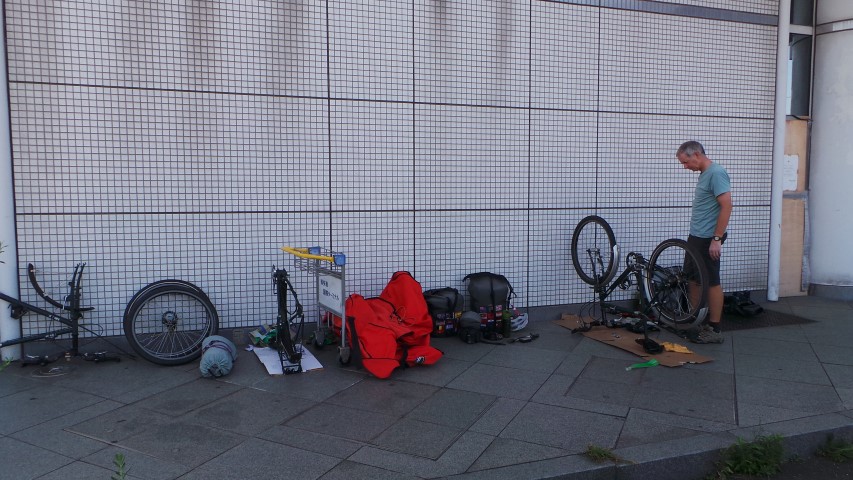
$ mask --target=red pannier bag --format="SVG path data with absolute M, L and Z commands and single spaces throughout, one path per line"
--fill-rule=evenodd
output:
M 402 271 L 393 274 L 391 279 L 379 296 L 394 306 L 396 315 L 401 323 L 411 329 L 412 335 L 403 337 L 399 340 L 407 346 L 404 360 L 408 366 L 433 364 L 441 358 L 442 352 L 429 345 L 431 336 L 434 326 L 423 292 L 421 284 L 408 272 Z
M 351 294 L 346 301 L 346 312 L 348 320 L 348 326 L 352 326 L 353 333 L 363 367 L 378 378 L 388 378 L 396 367 L 434 364 L 441 358 L 442 352 L 429 345 L 432 323 L 420 285 L 408 272 L 396 272 L 379 297 L 365 298 L 358 294 Z

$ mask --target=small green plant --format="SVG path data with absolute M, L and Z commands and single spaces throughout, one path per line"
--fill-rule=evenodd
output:
M 827 438 L 826 442 L 817 450 L 817 455 L 827 458 L 837 463 L 840 463 L 853 460 L 853 443 L 842 439 L 836 439 L 831 433 Z
M 723 451 L 723 458 L 718 465 L 719 471 L 712 478 L 724 480 L 735 474 L 740 474 L 769 477 L 779 472 L 784 459 L 783 437 L 777 434 L 766 436 L 758 436 L 751 442 L 747 442 L 741 438 L 737 438 L 737 442 Z
M 4 370 L 11 364 L 12 360 L 11 358 L 7 358 L 0 362 L 0 372 L 2 372 Z
M 616 455 L 610 449 L 590 444 L 584 453 L 588 457 L 593 461 L 597 463 L 611 462 L 616 463 L 630 463 Z
M 128 473 L 129 469 L 126 465 L 126 460 L 124 454 L 119 452 L 114 456 L 113 463 L 116 469 L 116 473 L 111 476 L 111 480 L 126 480 Z

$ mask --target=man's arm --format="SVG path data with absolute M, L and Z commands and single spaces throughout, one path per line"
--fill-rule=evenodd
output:
M 714 236 L 722 236 L 726 231 L 733 207 L 732 203 L 731 192 L 726 192 L 716 197 L 717 202 L 720 206 L 720 211 L 718 215 L 714 232 Z M 710 257 L 716 260 L 720 258 L 722 242 L 712 241 L 709 250 Z

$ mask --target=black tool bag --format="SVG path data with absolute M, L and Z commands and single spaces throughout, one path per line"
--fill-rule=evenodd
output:
M 462 314 L 459 321 L 459 338 L 464 342 L 470 344 L 478 343 L 482 339 L 482 334 L 480 328 L 480 317 L 476 312 L 468 311 Z
M 462 310 L 464 299 L 456 288 L 449 287 L 428 290 L 424 292 L 424 297 L 426 301 L 429 313 L 433 320 L 433 330 L 431 336 L 438 337 L 455 336 L 458 331 L 458 320 Z
M 750 317 L 758 315 L 764 311 L 762 307 L 751 300 L 751 291 L 740 291 L 724 296 L 724 312 L 744 317 Z
M 469 310 L 478 313 L 481 318 L 481 329 L 485 332 L 502 331 L 502 322 L 508 319 L 504 312 L 509 312 L 511 300 L 515 295 L 513 288 L 505 276 L 488 272 L 481 272 L 467 275 L 463 280 L 468 282 L 467 286 Z

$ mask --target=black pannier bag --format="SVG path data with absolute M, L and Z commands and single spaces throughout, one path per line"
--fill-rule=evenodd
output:
M 475 312 L 481 316 L 481 330 L 485 332 L 503 332 L 503 321 L 509 321 L 511 314 L 511 300 L 515 295 L 511 284 L 505 276 L 488 272 L 482 272 L 467 275 L 463 280 L 468 282 L 467 286 L 468 296 L 468 310 Z
M 433 289 L 424 292 L 424 297 L 426 301 L 429 313 L 433 320 L 433 330 L 431 335 L 435 337 L 444 337 L 457 335 L 458 329 L 458 322 L 463 307 L 464 299 L 456 288 L 449 287 Z

